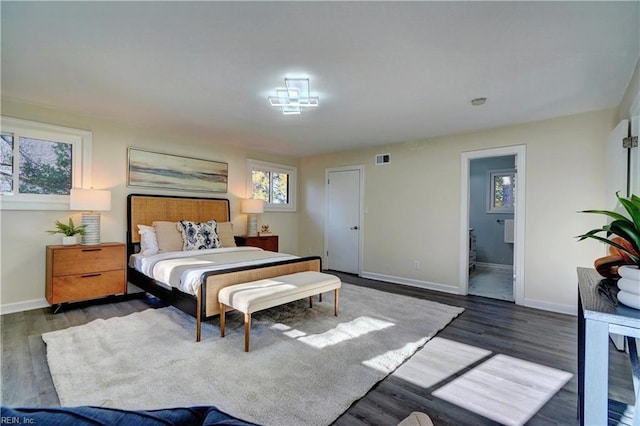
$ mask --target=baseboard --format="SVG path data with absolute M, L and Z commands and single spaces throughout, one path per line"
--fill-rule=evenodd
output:
M 569 305 L 553 303 L 542 301 L 530 299 L 525 299 L 524 306 L 537 309 L 576 316 L 577 316 L 577 306 L 573 305 Z
M 22 312 L 35 309 L 45 308 L 50 306 L 45 299 L 35 299 L 26 301 L 0 305 L 0 315 Z
M 507 270 L 513 270 L 513 265 L 502 264 L 488 263 L 480 262 L 476 262 L 476 266 L 481 267 L 492 269 Z
M 359 275 L 363 278 L 406 285 L 431 290 L 439 291 L 452 294 L 459 294 L 458 287 L 418 280 L 381 274 L 363 271 Z M 531 299 L 526 299 L 523 306 L 532 308 L 564 314 L 575 316 L 577 315 L 577 306 L 553 303 Z
M 393 276 L 363 271 L 359 274 L 363 278 L 371 279 L 381 281 L 406 285 L 425 289 L 438 291 L 453 294 L 459 294 L 457 286 L 452 286 L 424 281 L 400 277 Z

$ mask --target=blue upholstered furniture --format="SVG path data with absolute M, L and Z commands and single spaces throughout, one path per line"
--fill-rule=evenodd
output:
M 211 426 L 255 426 L 254 424 L 238 419 L 210 406 L 179 408 L 143 411 L 132 411 L 101 407 L 69 407 L 47 408 L 19 408 L 1 407 L 0 412 L 3 424 L 37 425 L 56 426 L 89 426 L 109 426 L 116 425 L 139 426 L 192 426 L 196 425 Z

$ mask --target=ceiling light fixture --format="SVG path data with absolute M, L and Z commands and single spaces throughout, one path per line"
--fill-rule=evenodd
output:
M 269 96 L 268 99 L 271 105 L 275 107 L 281 107 L 283 114 L 301 114 L 301 108 L 312 107 L 317 107 L 319 104 L 319 98 L 310 96 L 310 84 L 308 78 L 302 79 L 285 78 L 285 84 L 286 88 L 282 89 L 276 89 L 276 96 Z
M 480 98 L 476 98 L 471 100 L 471 104 L 474 106 L 478 106 L 483 105 L 486 103 L 487 99 L 486 97 L 482 97 Z

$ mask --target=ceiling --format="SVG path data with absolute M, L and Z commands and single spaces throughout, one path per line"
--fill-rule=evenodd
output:
M 3 97 L 104 118 L 174 132 L 263 151 L 292 155 L 298 157 L 478 130 L 613 107 L 620 103 L 640 55 L 640 2 L 520 2 L 194 2 L 1 2 L 1 88 Z M 284 85 L 284 77 L 310 77 L 312 95 L 320 96 L 320 107 L 286 116 L 266 100 Z M 471 106 L 470 100 L 477 97 L 488 97 L 485 106 Z

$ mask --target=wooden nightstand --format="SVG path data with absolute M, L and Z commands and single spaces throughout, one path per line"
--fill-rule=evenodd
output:
M 262 248 L 264 250 L 277 252 L 279 244 L 277 235 L 273 235 L 269 236 L 234 236 L 237 246 L 250 246 Z
M 74 245 L 70 246 L 56 245 L 50 245 L 46 247 L 46 300 L 53 305 L 59 305 L 53 310 L 58 311 L 63 303 L 73 302 L 124 293 L 126 292 L 126 245 L 122 243 L 103 243 L 96 245 Z

